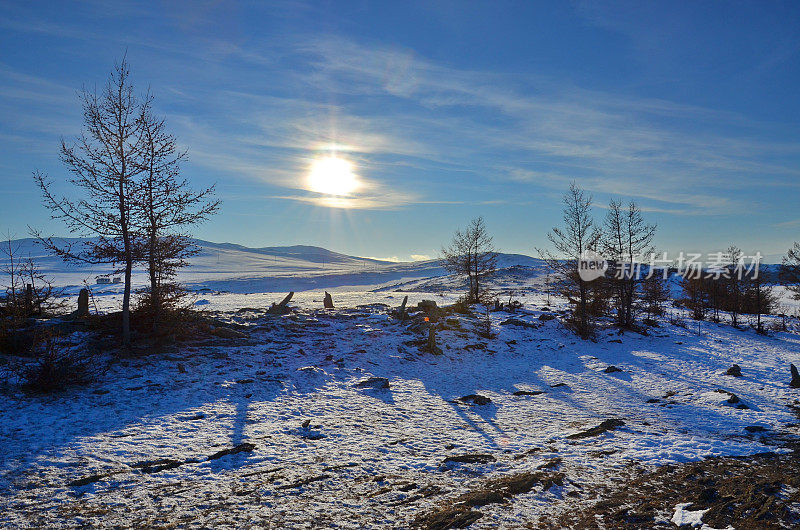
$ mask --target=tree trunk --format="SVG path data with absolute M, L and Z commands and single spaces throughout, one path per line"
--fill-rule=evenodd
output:
M 157 265 L 156 261 L 157 243 L 155 232 L 152 232 L 150 239 L 149 265 L 150 287 L 150 299 L 152 315 L 152 329 L 153 333 L 157 333 L 159 323 L 161 304 L 160 288 L 158 284 L 157 275 Z
M 123 347 L 127 349 L 130 347 L 131 338 L 130 325 L 130 308 L 131 288 L 132 266 L 132 260 L 128 258 L 125 269 L 125 279 L 122 312 L 122 339 Z

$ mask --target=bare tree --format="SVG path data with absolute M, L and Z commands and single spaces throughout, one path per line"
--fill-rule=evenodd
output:
M 579 263 L 585 251 L 596 249 L 600 236 L 591 214 L 592 197 L 572 182 L 569 189 L 563 198 L 563 228 L 553 228 L 548 237 L 555 249 L 556 254 L 547 253 L 547 263 L 557 275 L 561 292 L 567 299 L 576 303 L 576 307 L 573 312 L 573 322 L 579 335 L 585 339 L 593 335 L 593 316 L 590 309 L 590 282 L 584 280 L 578 272 Z
M 204 221 L 218 210 L 220 202 L 209 199 L 214 191 L 214 186 L 198 191 L 193 190 L 186 179 L 180 177 L 180 163 L 186 159 L 186 152 L 178 150 L 175 137 L 167 132 L 164 119 L 153 115 L 148 106 L 140 117 L 143 141 L 143 151 L 140 183 L 133 197 L 135 224 L 144 237 L 140 253 L 147 267 L 150 284 L 147 300 L 152 318 L 153 330 L 157 330 L 161 311 L 175 293 L 180 292 L 177 285 L 173 283 L 178 270 L 187 265 L 187 260 L 199 250 L 185 231 L 190 227 Z
M 771 313 L 776 303 L 776 297 L 771 285 L 767 284 L 756 267 L 751 272 L 747 273 L 743 276 L 744 282 L 744 300 L 743 304 L 744 312 L 756 315 L 756 329 L 758 333 L 764 333 L 765 331 L 763 326 L 762 315 Z
M 639 286 L 643 280 L 640 269 L 641 257 L 654 254 L 655 250 L 652 245 L 656 227 L 645 223 L 641 211 L 634 202 L 630 202 L 627 208 L 623 208 L 622 203 L 617 200 L 612 200 L 609 205 L 601 244 L 605 258 L 611 262 L 614 274 L 609 278 L 613 293 L 617 314 L 617 324 L 624 328 L 632 328 L 635 323 L 634 311 L 640 296 Z
M 51 178 L 37 171 L 33 176 L 41 190 L 45 206 L 51 211 L 52 218 L 62 220 L 72 233 L 95 238 L 76 246 L 60 244 L 35 232 L 46 247 L 64 259 L 92 263 L 122 264 L 124 274 L 124 290 L 122 306 L 122 343 L 126 348 L 130 343 L 130 308 L 132 271 L 137 258 L 135 248 L 134 203 L 131 196 L 136 192 L 137 179 L 143 170 L 142 158 L 145 146 L 143 141 L 141 116 L 147 113 L 149 97 L 139 102 L 135 95 L 127 62 L 124 58 L 114 69 L 101 93 L 84 89 L 81 95 L 85 130 L 72 146 L 61 140 L 60 158 L 72 175 L 66 180 L 78 190 L 80 197 L 57 196 L 54 192 Z
M 64 305 L 63 300 L 57 300 L 63 292 L 55 288 L 50 278 L 41 272 L 34 258 L 29 255 L 22 255 L 22 245 L 14 239 L 12 235 L 8 234 L 0 249 L 0 288 L 5 293 L 0 299 L 3 307 L 0 316 L 8 317 L 12 327 L 20 324 L 23 319 L 36 315 L 40 315 L 62 309 Z
M 21 305 L 19 304 L 21 276 L 19 260 L 19 256 L 20 246 L 14 242 L 14 238 L 11 233 L 8 233 L 2 247 L 3 261 L 0 265 L 0 273 L 2 273 L 4 279 L 4 283 L 0 284 L 4 291 L 4 303 L 7 315 L 13 317 L 18 313 L 17 308 Z
M 647 318 L 652 320 L 654 316 L 664 314 L 663 306 L 670 300 L 670 293 L 667 281 L 663 274 L 659 274 L 652 271 L 644 278 L 642 285 L 642 304 L 647 314 Z
M 686 268 L 683 272 L 680 284 L 685 296 L 683 300 L 684 305 L 691 310 L 693 319 L 698 320 L 705 320 L 710 303 L 710 289 L 709 284 L 712 280 L 705 277 L 702 268 L 698 265 L 693 265 Z
M 793 246 L 788 250 L 787 255 L 783 257 L 780 273 L 780 280 L 789 290 L 793 292 L 796 299 L 800 299 L 800 242 L 794 242 Z
M 744 297 L 742 271 L 742 264 L 743 254 L 741 250 L 734 245 L 730 245 L 725 253 L 725 258 L 728 263 L 727 270 L 727 277 L 724 282 L 725 286 L 725 308 L 730 312 L 731 318 L 731 323 L 734 327 L 738 327 L 739 323 L 739 315 L 741 314 Z
M 468 280 L 467 302 L 472 303 L 482 301 L 486 299 L 488 292 L 484 283 L 496 270 L 497 256 L 492 237 L 489 235 L 482 217 L 478 217 L 472 220 L 466 229 L 456 231 L 449 246 L 442 248 L 443 267 L 452 274 L 464 277 Z

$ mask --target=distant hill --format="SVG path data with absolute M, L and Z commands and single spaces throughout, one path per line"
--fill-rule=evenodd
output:
M 357 286 L 394 285 L 437 278 L 447 275 L 438 260 L 407 262 L 393 262 L 347 255 L 316 246 L 300 245 L 253 248 L 237 244 L 195 240 L 201 251 L 190 260 L 190 265 L 180 273 L 179 280 L 190 287 L 239 292 L 264 292 Z M 85 280 L 93 286 L 96 275 L 114 273 L 112 266 L 64 263 L 60 258 L 49 255 L 33 238 L 14 240 L 13 245 L 19 249 L 19 256 L 35 258 L 42 271 L 53 278 L 58 285 L 77 289 Z M 542 265 L 541 260 L 520 254 L 499 254 L 497 265 L 515 276 L 535 275 Z M 147 279 L 139 269 L 134 275 L 134 285 L 144 285 Z M 115 292 L 122 288 L 118 285 L 96 287 L 97 292 Z M 81 243 L 81 239 L 57 239 L 61 242 Z M 441 283 L 429 282 L 431 286 Z

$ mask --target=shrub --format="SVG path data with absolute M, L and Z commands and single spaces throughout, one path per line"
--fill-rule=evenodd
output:
M 670 324 L 680 327 L 684 328 L 688 327 L 684 319 L 679 316 L 678 314 L 672 313 L 671 313 L 669 317 L 669 320 Z
M 470 305 L 466 296 L 462 296 L 449 308 L 451 312 L 466 315 L 470 315 L 471 313 Z
M 140 338 L 151 339 L 159 343 L 171 343 L 195 335 L 197 323 L 202 319 L 205 312 L 194 307 L 196 296 L 177 284 L 165 284 L 160 286 L 160 297 L 157 303 L 152 300 L 150 289 L 139 291 L 135 306 L 132 311 L 135 317 L 135 330 Z
M 13 369 L 21 386 L 29 391 L 44 393 L 56 392 L 73 385 L 88 383 L 96 377 L 101 371 L 96 362 L 95 358 L 84 351 L 75 348 L 50 334 L 46 334 L 37 338 L 34 348 L 37 357 L 35 361 L 18 364 Z
M 480 337 L 488 339 L 493 339 L 495 335 L 492 329 L 492 323 L 489 309 L 487 307 L 486 311 L 479 319 L 477 327 L 477 333 Z

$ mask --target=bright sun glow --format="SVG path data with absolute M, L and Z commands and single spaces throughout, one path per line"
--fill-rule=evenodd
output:
M 312 165 L 308 180 L 309 188 L 315 192 L 330 195 L 342 196 L 349 195 L 358 188 L 359 184 L 357 177 L 353 172 L 353 166 L 351 162 L 333 155 L 315 160 Z

